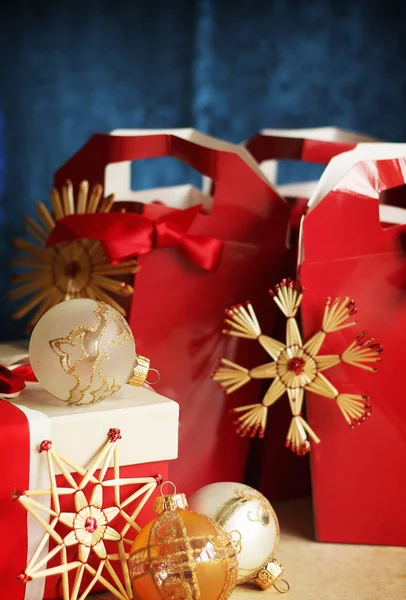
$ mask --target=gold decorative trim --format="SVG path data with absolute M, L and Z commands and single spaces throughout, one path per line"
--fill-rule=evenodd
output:
M 274 558 L 271 560 L 259 570 L 256 576 L 252 581 L 259 587 L 263 590 L 269 589 L 270 587 L 274 586 L 276 590 L 280 593 L 284 593 L 289 591 L 290 587 L 287 581 L 284 580 L 287 587 L 285 590 L 281 590 L 275 585 L 276 581 L 280 578 L 284 571 L 284 567 Z
M 161 495 L 156 498 L 154 506 L 154 514 L 160 515 L 168 511 L 173 511 L 177 509 L 188 509 L 188 502 L 185 494 L 181 494 Z
M 139 387 L 143 386 L 146 381 L 150 368 L 150 360 L 146 357 L 137 354 L 137 362 L 133 375 L 129 381 L 129 384 L 135 386 Z

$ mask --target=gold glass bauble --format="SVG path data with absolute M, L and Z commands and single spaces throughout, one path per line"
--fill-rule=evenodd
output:
M 207 517 L 189 510 L 185 496 L 181 493 L 158 497 L 155 506 L 155 511 L 159 516 L 140 531 L 132 547 L 129 562 L 129 567 L 135 598 L 142 600 L 223 600 L 229 598 L 236 582 L 238 567 L 235 549 L 229 536 L 224 530 Z

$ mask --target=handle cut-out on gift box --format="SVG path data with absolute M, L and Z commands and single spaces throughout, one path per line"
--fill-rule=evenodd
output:
M 114 193 L 116 201 L 122 201 L 149 204 L 153 202 L 160 202 L 172 208 L 183 209 L 202 204 L 205 212 L 210 212 L 212 208 L 213 198 L 209 193 L 210 187 L 205 181 L 211 182 L 209 178 L 202 177 L 200 173 L 187 165 L 178 163 L 175 157 L 161 157 L 157 159 L 143 159 L 135 162 L 129 161 L 107 164 L 105 171 L 104 187 L 106 195 Z M 172 173 L 174 169 L 188 175 L 194 183 L 176 184 L 161 186 L 149 185 L 147 189 L 141 189 L 132 185 L 132 181 L 137 181 L 134 171 L 136 170 L 145 176 L 145 167 L 149 173 L 153 169 L 152 174 L 162 173 L 166 169 Z M 161 130 L 150 130 L 118 129 L 110 132 L 111 135 L 123 136 L 165 133 L 172 133 L 187 140 L 191 130 L 187 129 Z M 200 175 L 200 185 L 195 186 L 196 174 Z M 159 175 L 158 179 L 162 180 L 163 176 Z
M 303 181 L 281 185 L 278 184 L 279 165 L 281 161 L 293 161 L 318 165 L 327 165 L 332 158 L 344 152 L 350 151 L 358 144 L 362 142 L 375 142 L 374 138 L 362 134 L 333 127 L 322 127 L 318 128 L 296 129 L 265 129 L 261 131 L 246 142 L 246 147 L 261 165 L 262 171 L 284 197 L 292 197 L 309 198 L 317 185 L 317 181 Z
M 113 190 L 117 199 L 136 199 L 142 201 L 160 200 L 168 206 L 172 206 L 180 201 L 176 194 L 187 192 L 184 186 L 151 191 L 134 193 L 130 188 L 131 162 L 144 159 L 171 156 L 183 162 L 202 174 L 206 182 L 206 190 L 209 186 L 207 179 L 213 181 L 215 189 L 213 202 L 198 190 L 193 190 L 196 198 L 191 201 L 194 205 L 198 199 L 208 210 L 212 204 L 213 213 L 222 204 L 228 204 L 227 198 L 233 197 L 233 206 L 239 206 L 246 211 L 249 206 L 249 198 L 255 194 L 261 204 L 260 197 L 278 197 L 275 192 L 248 151 L 243 147 L 221 141 L 187 128 L 187 130 L 167 130 L 163 132 L 147 130 L 119 130 L 113 134 L 95 134 L 55 175 L 56 188 L 70 178 L 75 188 L 84 177 L 91 182 L 104 182 L 106 190 Z M 224 193 L 224 185 L 227 185 L 228 193 Z M 164 197 L 157 198 L 158 193 Z

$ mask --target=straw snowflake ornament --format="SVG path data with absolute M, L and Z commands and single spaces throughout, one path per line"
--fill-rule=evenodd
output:
M 335 400 L 347 423 L 352 427 L 363 422 L 370 416 L 371 408 L 368 397 L 351 394 L 341 394 L 322 373 L 341 362 L 376 373 L 376 369 L 370 365 L 381 360 L 382 347 L 371 338 L 365 339 L 365 332 L 361 333 L 341 355 L 323 355 L 319 354 L 327 334 L 354 326 L 357 322 L 350 320 L 356 311 L 354 302 L 347 297 L 343 298 L 327 299 L 322 322 L 322 329 L 304 343 L 295 318 L 302 299 L 303 289 L 299 283 L 285 278 L 270 294 L 287 319 L 286 342 L 283 343 L 263 334 L 251 303 L 235 306 L 226 312 L 227 317 L 225 322 L 230 327 L 222 332 L 227 335 L 257 340 L 270 356 L 273 361 L 249 370 L 226 359 L 221 359 L 221 365 L 213 375 L 213 379 L 229 394 L 235 391 L 253 379 L 274 379 L 260 404 L 253 404 L 233 409 L 239 416 L 236 423 L 238 434 L 263 437 L 266 425 L 268 408 L 286 392 L 288 396 L 293 417 L 287 435 L 286 446 L 300 456 L 310 451 L 309 437 L 317 444 L 320 440 L 301 415 L 305 390 Z
M 44 529 L 44 534 L 28 565 L 18 579 L 25 584 L 32 580 L 60 574 L 62 579 L 63 600 L 84 600 L 98 581 L 119 600 L 129 600 L 133 598 L 132 589 L 127 562 L 133 539 L 141 529 L 136 520 L 157 486 L 162 483 L 162 476 L 139 478 L 120 478 L 120 468 L 118 458 L 118 445 L 121 435 L 119 429 L 110 429 L 107 443 L 95 457 L 87 470 L 62 456 L 52 447 L 52 442 L 48 440 L 42 442 L 39 452 L 46 452 L 50 484 L 50 488 L 43 490 L 30 490 L 16 494 L 19 501 Z M 74 496 L 74 512 L 62 512 L 60 504 L 60 496 Z M 103 491 L 114 487 L 114 504 L 107 506 L 103 504 Z M 79 592 L 85 571 L 93 577 L 84 592 Z M 128 496 L 124 496 L 123 491 L 126 486 L 139 484 L 143 486 Z M 57 486 L 55 468 L 59 469 L 65 479 L 63 487 Z M 50 496 L 52 501 L 50 508 L 35 499 L 44 496 Z M 104 542 L 113 542 L 117 545 L 115 553 L 108 553 Z M 68 557 L 68 549 L 71 545 L 77 548 L 77 555 L 72 561 Z M 47 568 L 47 564 L 54 556 L 59 556 L 59 566 Z M 114 469 L 114 479 L 106 479 L 106 474 L 111 462 Z M 97 570 L 87 562 L 93 554 L 98 560 Z M 84 489 L 91 484 L 93 488 L 89 502 L 85 496 Z M 125 523 L 120 529 L 115 524 L 115 518 L 120 515 Z M 68 576 L 69 571 L 75 571 L 74 583 L 71 588 Z M 81 476 L 79 483 L 74 480 L 69 467 Z M 66 534 L 61 534 L 60 523 L 65 526 Z M 48 543 L 52 541 L 52 548 L 47 552 Z M 106 571 L 110 581 L 104 576 Z
M 8 298 L 13 301 L 25 300 L 11 317 L 18 320 L 33 312 L 27 328 L 32 328 L 43 314 L 50 308 L 61 301 L 73 298 L 89 298 L 103 301 L 112 306 L 125 317 L 125 311 L 113 296 L 120 298 L 130 296 L 133 292 L 133 287 L 120 280 L 124 276 L 134 273 L 138 270 L 136 260 L 128 260 L 116 265 L 110 265 L 100 241 L 79 239 L 47 247 L 47 241 L 57 221 L 69 215 L 87 213 L 109 213 L 114 203 L 114 194 L 104 198 L 102 185 L 96 185 L 90 188 L 88 181 L 82 181 L 75 198 L 72 183 L 68 180 L 60 192 L 55 188 L 50 193 L 52 208 L 52 212 L 41 202 L 35 204 L 40 223 L 30 217 L 26 217 L 26 228 L 33 241 L 16 238 L 13 243 L 20 252 L 12 261 L 12 266 L 24 271 L 13 278 L 14 287 L 8 294 Z

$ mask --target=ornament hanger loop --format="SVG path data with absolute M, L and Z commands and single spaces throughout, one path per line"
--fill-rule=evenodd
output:
M 160 375 L 159 371 L 155 368 L 150 368 L 148 373 L 155 372 L 157 376 L 155 381 L 152 382 L 147 380 L 146 379 L 146 383 L 150 385 L 156 385 L 160 380 Z
M 284 594 L 290 591 L 290 585 L 287 580 L 283 579 L 278 579 L 278 581 L 273 584 L 273 586 L 278 593 Z M 281 583 L 286 584 L 281 588 L 279 588 L 277 584 L 278 584 Z
M 170 494 L 164 494 L 163 489 L 165 485 L 172 486 L 173 486 L 173 490 L 172 494 L 175 495 L 176 495 L 177 491 L 176 485 L 171 481 L 165 481 L 161 484 L 160 488 L 160 492 L 162 496 L 168 495 Z

